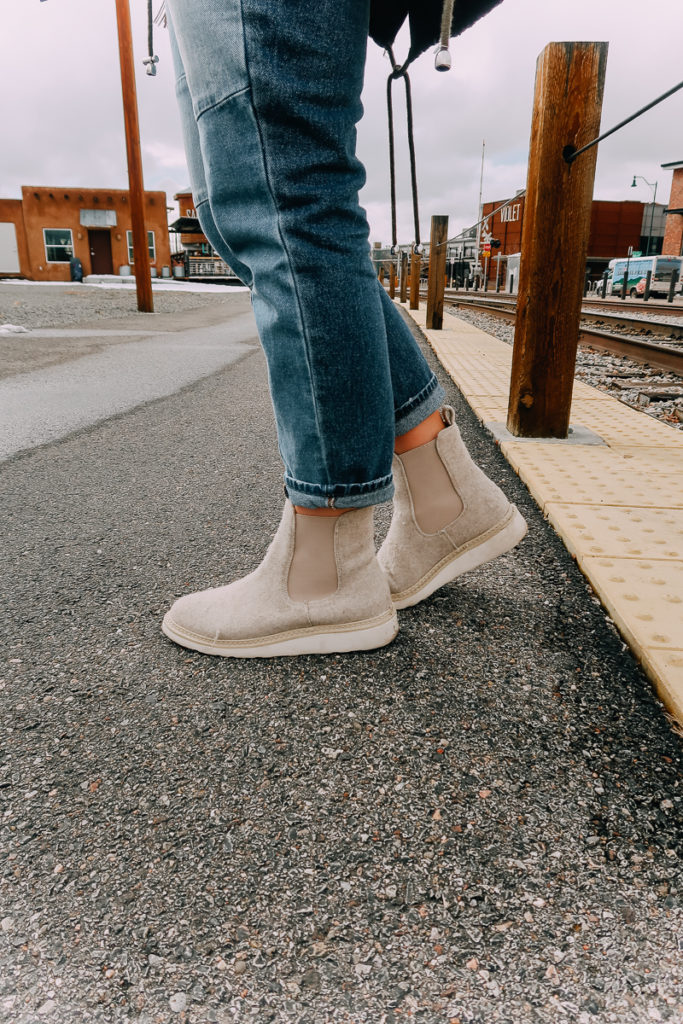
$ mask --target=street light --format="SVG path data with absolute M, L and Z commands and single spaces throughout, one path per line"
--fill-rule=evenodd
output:
M 648 242 L 646 255 L 650 255 L 650 251 L 653 225 L 653 219 L 657 188 L 657 182 L 653 183 L 650 182 L 642 176 L 638 175 L 633 175 L 632 187 L 637 187 L 636 182 L 637 177 L 650 187 L 654 189 L 652 202 L 648 238 Z

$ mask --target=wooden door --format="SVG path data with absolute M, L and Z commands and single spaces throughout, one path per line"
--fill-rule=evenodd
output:
M 91 263 L 91 274 L 114 274 L 113 265 L 110 230 L 105 229 L 88 229 L 88 235 Z

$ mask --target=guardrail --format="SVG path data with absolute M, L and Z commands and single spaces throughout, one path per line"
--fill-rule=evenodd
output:
M 185 256 L 185 272 L 187 277 L 236 277 L 231 267 L 220 258 L 208 257 Z

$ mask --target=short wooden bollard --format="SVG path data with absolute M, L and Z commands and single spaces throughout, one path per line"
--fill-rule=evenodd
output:
M 628 284 L 630 269 L 630 260 L 631 259 L 627 258 L 623 278 L 621 291 L 620 295 L 621 299 L 625 301 L 628 291 Z
M 421 258 L 420 254 L 413 251 L 411 255 L 410 270 L 410 298 L 409 309 L 414 310 L 419 309 L 419 297 L 421 264 Z
M 401 252 L 400 275 L 400 302 L 404 304 L 407 300 L 408 280 L 408 256 L 406 252 Z
M 674 298 L 679 278 L 679 271 L 676 269 L 674 269 L 671 276 L 670 285 L 668 293 L 667 300 L 669 303 L 673 303 Z
M 448 216 L 432 216 L 431 221 L 430 248 L 428 276 L 428 285 L 426 319 L 426 328 L 440 330 L 443 324 L 443 312 L 448 230 Z
M 396 292 L 396 267 L 394 262 L 392 261 L 390 268 L 389 277 L 389 294 L 390 298 L 394 299 Z
M 567 438 L 568 432 L 597 150 L 595 146 L 570 163 L 565 158 L 566 148 L 579 149 L 597 137 L 599 132 L 608 44 L 593 42 L 549 43 L 539 57 L 537 65 L 522 239 L 512 371 L 507 427 L 515 436 Z
M 649 270 L 646 275 L 645 287 L 643 297 L 644 301 L 649 301 L 651 289 L 652 272 L 653 271 Z

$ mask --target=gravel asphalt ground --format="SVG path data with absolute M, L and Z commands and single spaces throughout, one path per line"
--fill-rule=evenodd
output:
M 421 606 L 401 613 L 399 638 L 380 652 L 239 662 L 186 652 L 162 637 L 159 620 L 176 595 L 235 579 L 258 563 L 281 515 L 281 475 L 261 353 L 254 348 L 230 366 L 175 392 L 6 461 L 0 469 L 3 534 L 2 666 L 0 680 L 0 1020 L 13 1024 L 296 1022 L 300 1024 L 527 1024 L 683 1022 L 683 915 L 681 911 L 681 737 L 677 734 L 575 564 L 453 386 L 440 374 L 474 457 L 517 503 L 529 521 L 529 536 L 518 550 L 444 588 Z M 216 315 L 210 298 L 195 308 L 196 323 Z M 389 509 L 378 515 L 378 536 L 387 526 Z

